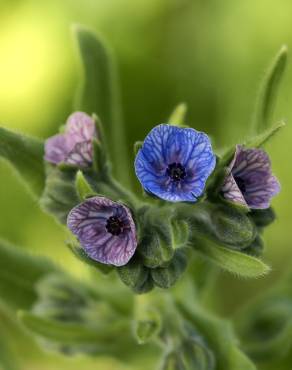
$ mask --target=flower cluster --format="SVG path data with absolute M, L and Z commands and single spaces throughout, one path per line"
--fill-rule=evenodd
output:
M 225 176 L 216 190 L 217 199 L 208 199 L 209 178 L 216 177 L 215 168 L 221 165 L 220 158 L 215 155 L 208 135 L 187 127 L 179 127 L 168 124 L 161 124 L 152 129 L 137 152 L 134 166 L 136 175 L 146 193 L 150 196 L 165 201 L 166 211 L 159 213 L 160 205 L 128 201 L 124 196 L 127 192 L 121 192 L 121 187 L 111 180 L 93 176 L 84 178 L 87 187 L 93 186 L 90 197 L 74 204 L 67 216 L 67 226 L 76 237 L 82 249 L 90 260 L 117 267 L 129 266 L 130 271 L 121 270 L 122 280 L 127 281 L 129 273 L 136 277 L 145 288 L 146 281 L 163 287 L 163 281 L 174 279 L 166 274 L 170 271 L 183 271 L 185 264 L 177 247 L 185 247 L 189 240 L 177 241 L 181 228 L 190 221 L 193 228 L 226 245 L 236 244 L 235 248 L 255 249 L 257 243 L 260 239 L 257 230 L 262 229 L 258 220 L 266 216 L 255 212 L 270 208 L 270 199 L 280 191 L 280 184 L 271 171 L 271 164 L 268 155 L 261 149 L 237 145 L 233 157 L 225 167 Z M 82 112 L 75 112 L 68 119 L 64 132 L 48 139 L 45 146 L 45 160 L 55 166 L 61 163 L 73 165 L 78 169 L 90 168 L 94 160 L 93 140 L 99 140 L 99 133 L 93 118 Z M 240 207 L 232 207 L 228 210 L 229 203 L 244 207 L 244 213 L 236 213 Z M 244 235 L 240 237 L 241 225 L 245 225 Z M 193 203 L 205 204 L 202 208 Z M 187 205 L 187 215 L 183 215 Z M 194 234 L 191 240 L 197 240 Z

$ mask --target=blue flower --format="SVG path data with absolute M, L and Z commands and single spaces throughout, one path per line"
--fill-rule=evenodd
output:
M 216 161 L 208 136 L 191 128 L 181 128 L 174 126 L 165 124 L 161 124 L 153 129 L 146 138 L 136 157 L 135 164 L 135 168 L 136 174 L 144 189 L 148 192 L 162 199 L 173 202 L 185 201 L 190 202 L 196 202 L 198 197 L 203 193 L 205 185 L 207 179 L 214 169 Z

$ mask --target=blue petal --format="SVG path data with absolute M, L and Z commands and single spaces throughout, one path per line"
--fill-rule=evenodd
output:
M 165 200 L 173 202 L 185 201 L 194 202 L 203 192 L 206 180 L 214 169 L 216 160 L 208 136 L 191 128 L 181 128 L 165 124 L 161 124 L 153 129 L 146 138 L 142 147 L 138 153 L 135 162 L 135 168 L 136 174 L 142 185 L 145 190 Z M 167 174 L 167 167 L 173 163 L 179 163 L 184 166 L 187 174 L 186 178 L 181 180 L 179 184 L 174 182 Z

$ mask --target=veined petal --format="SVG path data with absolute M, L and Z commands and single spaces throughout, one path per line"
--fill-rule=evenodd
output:
M 90 141 L 96 135 L 95 124 L 94 119 L 85 113 L 81 112 L 74 112 L 74 113 L 70 115 L 67 121 L 66 126 L 66 134 L 67 134 L 77 143 L 86 141 Z
M 117 266 L 125 265 L 133 255 L 137 247 L 136 230 L 134 222 L 131 213 L 127 207 L 103 197 L 93 197 L 73 208 L 69 214 L 67 222 L 67 226 L 78 239 L 81 245 L 90 258 L 105 264 L 111 264 Z M 121 232 L 113 234 L 109 227 L 110 221 L 117 222 Z
M 72 145 L 65 135 L 61 134 L 60 134 L 53 136 L 46 140 L 45 145 L 45 160 L 54 164 L 58 164 L 59 163 L 64 162 L 65 159 L 69 151 L 72 150 Z
M 214 169 L 216 160 L 208 136 L 191 128 L 181 128 L 166 124 L 162 124 L 152 129 L 147 136 L 142 147 L 137 154 L 135 162 L 135 168 L 136 174 L 142 185 L 145 190 L 162 199 L 173 202 L 186 201 L 191 202 L 195 202 L 202 193 L 207 179 Z

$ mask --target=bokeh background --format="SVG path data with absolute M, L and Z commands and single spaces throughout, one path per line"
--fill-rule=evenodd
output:
M 266 68 L 281 45 L 285 44 L 292 49 L 292 2 L 288 0 L 271 1 L 259 0 L 64 0 L 38 1 L 34 0 L 0 0 L 0 121 L 3 126 L 43 138 L 53 134 L 70 113 L 80 72 L 71 30 L 72 23 L 81 23 L 95 30 L 109 42 L 115 54 L 119 70 L 128 149 L 131 154 L 134 141 L 142 139 L 154 125 L 165 122 L 176 103 L 186 102 L 189 108 L 187 119 L 188 124 L 211 135 L 217 147 L 238 142 L 248 134 L 259 84 Z M 289 62 L 274 114 L 275 122 L 283 118 L 289 124 L 267 147 L 272 158 L 274 171 L 282 183 L 282 192 L 273 203 L 279 218 L 265 234 L 267 245 L 264 258 L 272 267 L 272 273 L 265 278 L 253 281 L 240 280 L 222 273 L 217 283 L 217 311 L 223 316 L 230 316 L 249 299 L 274 283 L 284 271 L 291 269 L 292 248 L 291 237 L 292 167 L 291 162 L 292 122 L 292 66 Z M 52 218 L 42 213 L 8 165 L 0 161 L 0 237 L 35 253 L 48 256 L 80 276 L 87 274 L 79 262 L 74 259 L 64 245 L 64 233 Z M 127 369 L 110 359 L 63 358 L 52 354 L 45 354 L 12 323 L 4 307 L 0 312 L 0 328 L 9 328 L 10 340 L 7 344 L 14 352 L 21 369 L 79 369 L 82 365 L 84 370 L 99 369 Z M 134 179 L 133 171 L 129 175 Z

